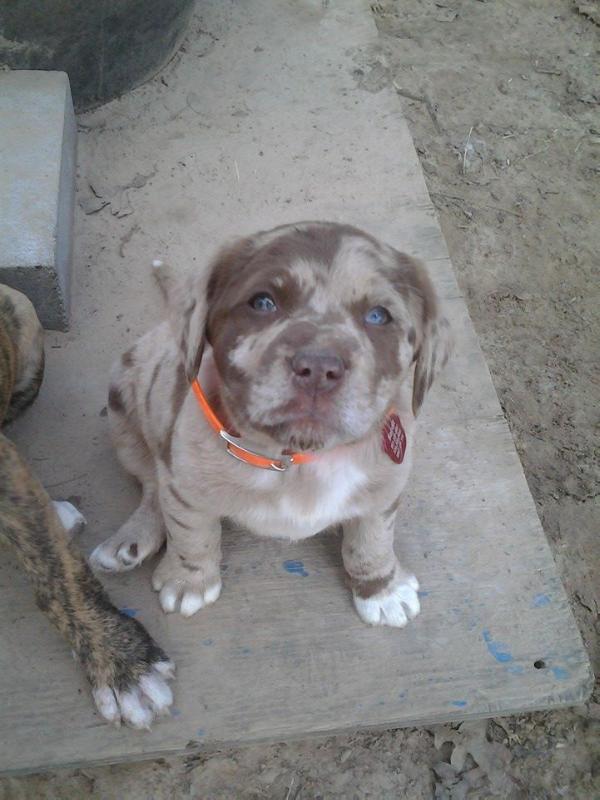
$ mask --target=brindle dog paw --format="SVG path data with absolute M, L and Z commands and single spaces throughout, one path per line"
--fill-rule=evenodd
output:
M 107 646 L 96 657 L 92 654 L 88 661 L 82 659 L 92 685 L 92 694 L 98 710 L 104 719 L 117 725 L 124 723 L 136 729 L 150 729 L 152 723 L 156 717 L 168 715 L 173 701 L 173 694 L 168 682 L 174 678 L 175 666 L 139 623 L 121 613 L 110 625 L 115 632 L 115 641 Z
M 169 661 L 159 661 L 154 663 L 149 671 L 144 674 L 125 691 L 106 685 L 93 689 L 92 694 L 98 710 L 104 719 L 119 726 L 123 722 L 137 729 L 150 729 L 155 716 L 167 715 L 173 700 L 172 692 L 167 682 L 174 677 L 174 664 Z

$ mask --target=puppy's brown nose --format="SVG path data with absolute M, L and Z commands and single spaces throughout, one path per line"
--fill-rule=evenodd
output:
M 301 351 L 294 356 L 291 363 L 296 385 L 306 391 L 313 393 L 325 393 L 331 391 L 339 386 L 345 373 L 345 365 L 341 358 L 331 353 Z

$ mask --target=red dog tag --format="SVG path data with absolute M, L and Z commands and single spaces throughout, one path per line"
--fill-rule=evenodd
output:
M 400 419 L 397 414 L 392 414 L 387 417 L 382 430 L 382 448 L 394 463 L 401 464 L 403 461 L 406 449 L 406 435 L 401 423 Z

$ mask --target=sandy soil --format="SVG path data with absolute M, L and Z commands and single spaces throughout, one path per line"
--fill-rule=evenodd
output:
M 598 532 L 599 424 L 597 351 L 600 332 L 598 304 L 599 200 L 600 154 L 599 3 L 568 0 L 385 0 L 371 6 L 380 32 L 380 46 L 356 69 L 355 78 L 367 92 L 392 82 L 400 94 L 455 267 L 522 460 L 536 504 L 596 671 L 600 670 L 600 549 Z M 600 692 L 586 708 L 459 725 L 332 738 L 327 740 L 252 747 L 209 755 L 0 781 L 0 798 L 133 798 L 279 798 L 283 800 L 310 798 L 512 798 L 591 798 L 600 796 Z

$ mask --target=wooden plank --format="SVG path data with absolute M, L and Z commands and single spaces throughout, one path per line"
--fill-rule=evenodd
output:
M 122 106 L 101 111 L 107 124 L 83 153 L 94 167 L 110 151 L 119 164 L 120 142 L 148 135 L 145 155 L 158 166 L 153 190 L 162 196 L 164 215 L 157 219 L 150 204 L 137 206 L 136 222 L 145 235 L 124 269 L 115 269 L 117 247 L 102 247 L 122 235 L 122 222 L 105 214 L 80 220 L 79 263 L 94 259 L 95 269 L 76 285 L 78 314 L 70 337 L 50 339 L 47 380 L 36 409 L 16 426 L 17 440 L 55 496 L 79 495 L 90 526 L 83 545 L 88 549 L 108 535 L 135 505 L 136 491 L 114 462 L 102 415 L 108 366 L 114 355 L 148 325 L 149 308 L 157 307 L 144 262 L 167 247 L 171 259 L 203 258 L 223 237 L 303 217 L 344 219 L 366 228 L 403 249 L 426 258 L 449 311 L 457 338 L 457 355 L 426 404 L 413 475 L 403 501 L 397 539 L 398 553 L 422 581 L 421 617 L 403 631 L 365 627 L 355 614 L 343 579 L 338 534 L 331 532 L 291 545 L 228 529 L 224 544 L 224 593 L 217 603 L 188 620 L 162 614 L 149 584 L 150 568 L 105 580 L 115 602 L 132 610 L 178 663 L 175 712 L 147 733 L 110 729 L 93 713 L 86 683 L 62 642 L 36 610 L 24 577 L 7 556 L 0 565 L 2 607 L 0 618 L 0 771 L 123 761 L 252 741 L 275 740 L 320 733 L 419 724 L 480 717 L 582 702 L 592 688 L 589 665 L 450 262 L 397 99 L 386 90 L 371 94 L 357 87 L 352 74 L 361 51 L 374 35 L 366 4 L 356 0 L 321 3 L 280 2 L 276 15 L 267 0 L 253 0 L 225 11 L 223 4 L 205 4 L 203 27 L 223 29 L 220 44 L 202 63 L 202 83 L 193 72 L 183 90 L 201 94 L 202 127 L 191 112 L 184 125 L 149 104 L 151 118 L 123 115 Z M 171 164 L 193 150 L 199 176 L 172 183 Z M 257 45 L 270 50 L 270 67 L 254 52 Z M 243 125 L 230 112 L 244 107 Z M 188 205 L 202 212 L 186 217 Z M 174 210 L 184 216 L 178 229 Z

